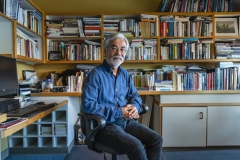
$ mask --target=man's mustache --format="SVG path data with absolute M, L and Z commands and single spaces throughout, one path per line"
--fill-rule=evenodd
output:
M 113 56 L 112 59 L 117 58 L 122 60 L 124 59 L 120 56 Z

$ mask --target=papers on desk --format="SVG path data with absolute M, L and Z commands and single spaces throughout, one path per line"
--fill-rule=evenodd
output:
M 8 124 L 4 125 L 0 125 L 0 131 L 8 129 L 18 125 L 28 120 L 28 118 L 22 118 L 18 120 Z

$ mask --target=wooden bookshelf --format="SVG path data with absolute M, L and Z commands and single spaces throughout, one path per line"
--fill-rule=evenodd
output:
M 43 50 L 45 47 L 43 43 L 45 36 L 41 35 L 43 34 L 43 29 L 42 31 L 43 26 L 44 18 L 42 10 L 35 5 L 32 1 L 28 0 L 23 0 L 21 5 L 19 5 L 19 9 L 20 8 L 27 11 L 38 10 L 39 13 L 42 14 L 42 19 L 38 21 L 39 25 L 34 25 L 36 29 L 38 27 L 39 32 L 34 31 L 33 26 L 31 29 L 25 25 L 22 24 L 25 22 L 20 23 L 20 19 L 19 21 L 11 18 L 0 12 L 0 25 L 3 27 L 0 39 L 2 47 L 0 48 L 5 48 L 0 50 L 0 55 L 4 55 L 9 54 L 18 61 L 24 62 L 30 64 L 43 64 L 44 62 L 44 54 Z M 20 30 L 25 38 L 21 37 L 17 34 L 18 30 Z M 38 48 L 38 51 L 34 50 L 33 48 L 30 52 L 30 45 L 31 45 L 31 47 Z M 31 38 L 31 42 L 28 47 L 26 47 L 27 41 L 30 40 Z M 36 17 L 35 19 L 33 15 L 32 17 L 31 17 L 33 21 L 34 18 L 34 23 L 37 23 Z M 21 47 L 26 49 L 20 49 Z M 19 14 L 19 16 L 21 15 L 23 14 Z M 26 24 L 27 20 L 25 20 Z

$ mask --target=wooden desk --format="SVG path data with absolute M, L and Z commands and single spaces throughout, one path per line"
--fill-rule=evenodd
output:
M 64 101 L 60 103 L 56 106 L 45 111 L 37 114 L 32 117 L 29 118 L 25 121 L 8 129 L 2 130 L 0 134 L 1 138 L 0 136 L 0 160 L 2 156 L 1 153 L 2 155 L 2 150 L 1 146 L 2 138 L 6 138 L 10 135 L 31 124 L 40 119 L 49 114 L 68 103 L 68 100 L 64 100 Z
M 21 129 L 31 124 L 39 119 L 40 119 L 45 116 L 49 114 L 68 103 L 68 101 L 66 100 L 60 103 L 56 106 L 45 111 L 35 115 L 32 117 L 28 118 L 25 122 L 21 123 L 18 125 L 12 127 L 8 129 L 4 130 L 1 131 L 1 138 L 5 138 Z
M 186 94 L 239 94 L 240 92 L 239 90 L 212 90 L 196 91 L 192 90 L 180 91 L 162 91 L 148 90 L 144 91 L 146 90 L 142 91 L 138 91 L 139 95 L 172 95 L 177 94 L 175 95 Z M 78 97 L 82 95 L 82 92 L 42 92 L 38 93 L 31 93 L 31 97 L 38 96 L 67 96 L 74 97 L 78 96 Z

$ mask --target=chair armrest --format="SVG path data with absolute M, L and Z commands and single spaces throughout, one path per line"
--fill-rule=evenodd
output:
M 83 133 L 86 135 L 85 142 L 88 146 L 89 147 L 93 147 L 92 141 L 93 142 L 95 140 L 95 136 L 98 131 L 105 127 L 106 123 L 105 119 L 103 117 L 96 115 L 86 114 L 84 113 L 80 113 L 77 115 L 81 117 L 81 125 Z
M 146 104 L 142 104 L 142 109 L 140 113 L 138 114 L 141 115 L 147 113 L 149 108 L 148 107 Z

